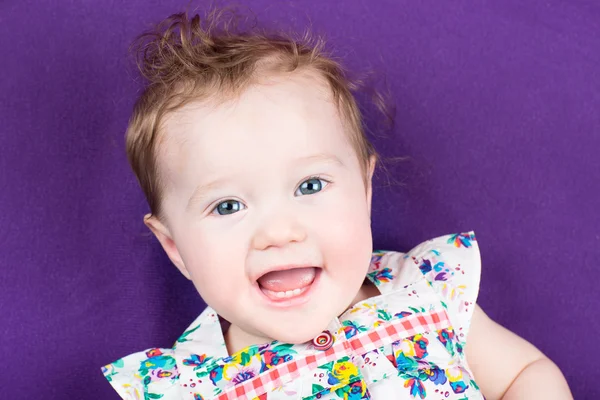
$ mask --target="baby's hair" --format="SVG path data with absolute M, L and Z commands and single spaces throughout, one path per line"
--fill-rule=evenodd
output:
M 254 26 L 244 28 L 235 20 L 239 15 L 227 9 L 216 10 L 212 9 L 203 19 L 197 14 L 190 18 L 187 13 L 174 14 L 159 24 L 152 30 L 141 35 L 135 40 L 132 46 L 140 72 L 148 81 L 145 89 L 136 103 L 127 129 L 126 144 L 128 159 L 149 203 L 151 213 L 160 218 L 162 184 L 157 159 L 161 125 L 167 115 L 192 102 L 205 100 L 224 101 L 240 95 L 250 85 L 271 74 L 286 74 L 295 71 L 305 71 L 314 73 L 325 81 L 342 118 L 350 132 L 350 138 L 366 177 L 370 158 L 377 155 L 366 135 L 362 115 L 354 95 L 361 85 L 350 79 L 341 65 L 325 52 L 323 38 L 312 38 L 308 33 L 299 38 L 281 34 L 270 34 Z

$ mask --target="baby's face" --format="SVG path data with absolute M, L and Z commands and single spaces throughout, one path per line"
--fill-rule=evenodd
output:
M 278 340 L 296 344 L 312 339 L 349 306 L 364 280 L 372 250 L 370 222 L 370 183 L 365 187 L 362 169 L 327 87 L 308 74 L 296 74 L 290 77 L 251 87 L 238 100 L 216 106 L 206 105 L 189 105 L 169 117 L 164 126 L 165 139 L 159 155 L 159 165 L 164 175 L 163 225 L 156 220 L 148 221 L 176 266 L 192 281 L 205 301 L 227 320 L 258 340 Z

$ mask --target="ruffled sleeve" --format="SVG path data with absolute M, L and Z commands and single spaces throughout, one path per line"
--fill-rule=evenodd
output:
M 471 320 L 478 295 L 479 289 L 481 269 L 481 262 L 479 249 L 475 233 L 470 232 L 447 235 L 436 238 L 423 243 L 411 250 L 406 256 L 411 259 L 437 294 L 447 311 L 454 329 L 461 342 L 466 342 Z
M 170 400 L 181 399 L 180 388 L 178 384 L 179 375 L 175 358 L 172 349 L 164 349 L 155 348 L 129 355 L 112 363 L 102 367 L 102 373 L 122 399 L 131 400 L 160 398 L 162 400 Z

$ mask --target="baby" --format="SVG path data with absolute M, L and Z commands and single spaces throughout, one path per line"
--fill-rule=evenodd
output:
M 370 219 L 373 175 L 378 156 L 364 133 L 362 118 L 349 81 L 339 64 L 321 51 L 322 45 L 263 34 L 255 29 L 237 31 L 213 14 L 203 24 L 198 16 L 176 15 L 164 21 L 156 30 L 139 39 L 140 70 L 150 83 L 136 104 L 127 132 L 127 153 L 152 211 L 144 220 L 180 272 L 193 283 L 208 306 L 171 348 L 155 348 L 130 355 L 103 367 L 103 373 L 123 399 L 377 399 L 531 399 L 570 399 L 571 393 L 559 369 L 534 346 L 490 320 L 476 304 L 481 264 L 474 232 L 443 236 L 428 241 L 407 252 L 373 252 Z

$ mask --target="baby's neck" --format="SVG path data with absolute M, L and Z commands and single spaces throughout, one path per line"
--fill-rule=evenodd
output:
M 227 330 L 224 334 L 225 341 L 227 350 L 229 355 L 232 355 L 245 348 L 252 345 L 259 344 L 268 343 L 272 341 L 270 338 L 253 335 L 241 329 L 236 325 L 231 324 Z
M 254 345 L 268 343 L 274 340 L 269 338 L 253 335 L 243 330 L 236 325 L 231 324 L 228 329 L 224 332 L 224 336 L 228 353 L 230 356 L 245 348 Z M 369 281 L 365 281 L 349 307 L 348 308 L 368 298 L 374 297 L 380 294 L 377 288 Z

